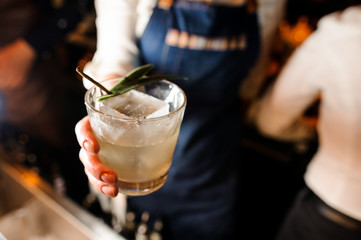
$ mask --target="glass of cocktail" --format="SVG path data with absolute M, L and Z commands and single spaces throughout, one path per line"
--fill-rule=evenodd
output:
M 100 150 L 98 157 L 102 163 L 115 171 L 118 177 L 118 187 L 121 192 L 128 195 L 144 195 L 155 191 L 161 187 L 165 182 L 167 178 L 177 140 L 187 101 L 186 96 L 182 90 L 175 84 L 166 80 L 150 83 L 137 89 L 132 90 L 121 95 L 109 98 L 103 101 L 97 101 L 105 93 L 98 86 L 94 86 L 87 91 L 85 95 L 85 103 L 93 132 L 100 145 Z M 112 86 L 120 79 L 111 79 L 102 84 L 106 86 Z

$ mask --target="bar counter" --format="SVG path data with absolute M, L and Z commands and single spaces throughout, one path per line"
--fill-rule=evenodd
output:
M 96 217 L 66 197 L 59 194 L 35 173 L 19 165 L 11 164 L 11 158 L 5 152 L 0 149 L 0 232 L 7 239 L 45 239 L 56 240 L 60 239 L 95 240 L 101 239 L 114 240 L 123 240 L 125 239 L 113 230 L 100 219 Z

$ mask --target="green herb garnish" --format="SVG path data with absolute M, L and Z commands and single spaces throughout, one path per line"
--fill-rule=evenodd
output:
M 186 79 L 183 77 L 172 75 L 168 75 L 160 74 L 148 76 L 147 75 L 153 68 L 153 64 L 147 64 L 136 68 L 124 77 L 115 85 L 109 90 L 104 87 L 104 86 L 87 75 L 80 70 L 80 67 L 77 67 L 76 70 L 81 76 L 87 79 L 104 91 L 107 94 L 99 97 L 98 101 L 102 101 L 108 98 L 123 94 L 131 90 L 145 85 L 150 83 L 160 81 L 164 79 Z

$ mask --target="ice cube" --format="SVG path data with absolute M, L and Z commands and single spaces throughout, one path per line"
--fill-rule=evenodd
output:
M 164 115 L 169 113 L 169 108 L 168 104 L 163 101 L 144 93 L 134 90 L 127 92 L 127 93 L 106 99 L 100 106 L 100 110 L 108 114 L 115 116 L 120 116 L 124 117 L 124 115 L 128 117 L 135 118 L 143 117 L 146 118 L 150 118 L 159 116 Z
M 165 105 L 154 112 L 148 115 L 146 118 L 153 118 L 166 115 L 169 113 L 169 105 L 167 103 L 163 102 L 164 104 Z
M 109 104 L 104 104 L 105 101 L 108 101 L 106 99 L 103 103 L 102 101 L 99 105 L 99 109 L 100 111 L 109 115 L 121 118 L 130 118 L 127 115 L 123 114 L 114 108 L 108 105 Z

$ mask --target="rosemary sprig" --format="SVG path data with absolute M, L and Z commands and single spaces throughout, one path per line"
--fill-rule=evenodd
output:
M 82 71 L 81 72 L 79 65 L 76 69 L 76 70 L 78 73 L 78 74 L 82 76 L 82 77 L 87 79 L 97 86 L 108 94 L 109 94 L 113 93 L 107 89 L 101 84 L 86 74 Z
M 150 72 L 153 68 L 153 66 L 152 64 L 148 64 L 139 67 L 135 69 L 128 74 L 120 81 L 114 86 L 113 87 L 110 91 L 115 92 L 122 88 L 123 85 L 126 84 L 130 84 L 137 81 L 140 78 L 144 76 Z
M 107 94 L 98 98 L 98 101 L 103 101 L 108 98 L 123 94 L 131 90 L 145 85 L 150 83 L 160 81 L 164 79 L 170 80 L 171 79 L 187 79 L 179 76 L 172 75 L 168 75 L 160 74 L 148 76 L 147 75 L 153 68 L 153 64 L 147 64 L 134 69 L 124 77 L 109 90 L 104 87 L 104 86 L 87 75 L 80 70 L 80 67 L 77 67 L 76 70 L 81 76 L 87 79 L 104 91 Z

